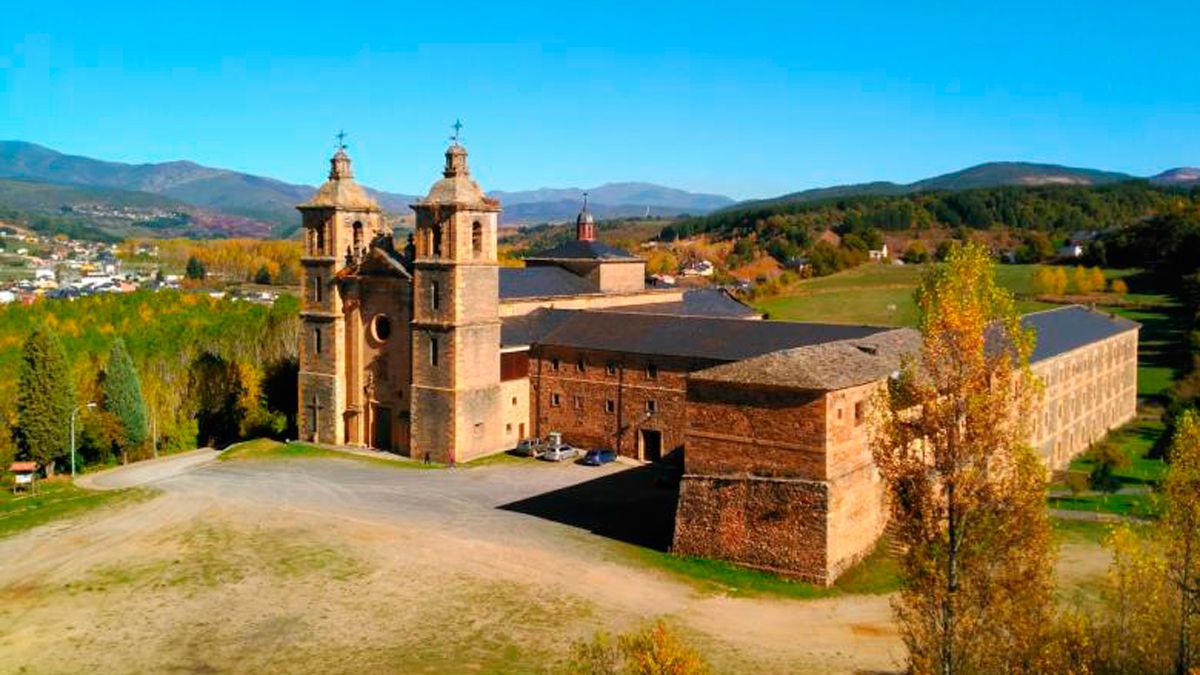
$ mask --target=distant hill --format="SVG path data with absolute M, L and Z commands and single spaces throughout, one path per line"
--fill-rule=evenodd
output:
M 727 208 L 737 209 L 795 202 L 806 202 L 860 196 L 888 196 L 940 190 L 952 191 L 1001 186 L 1099 185 L 1136 179 L 1132 176 L 1121 173 L 1056 165 L 1021 162 L 991 162 L 906 184 L 900 184 L 883 181 L 812 189 L 786 194 L 779 197 L 741 202 Z
M 294 226 L 299 220 L 294 207 L 313 193 L 315 186 L 292 184 L 270 178 L 228 170 L 203 166 L 189 161 L 139 164 L 112 162 L 65 154 L 35 144 L 19 141 L 0 141 L 0 177 L 59 184 L 105 188 L 162 195 L 187 204 L 216 212 L 260 221 L 276 228 Z M 412 196 L 379 192 L 381 205 L 406 204 Z
M 1200 168 L 1192 167 L 1181 167 L 1168 170 L 1154 176 L 1149 179 L 1152 183 L 1160 185 L 1176 186 L 1187 187 L 1200 185 Z
M 579 212 L 585 191 L 588 195 L 589 208 L 597 218 L 633 217 L 646 215 L 669 216 L 684 214 L 700 215 L 736 203 L 731 199 L 721 195 L 692 193 L 649 183 L 625 182 L 606 184 L 592 188 L 542 188 L 537 190 L 516 192 L 494 191 L 489 195 L 500 200 L 505 209 L 501 217 L 507 222 L 538 223 L 573 219 Z
M 200 210 L 195 215 L 227 220 L 211 234 L 200 231 L 201 235 L 224 236 L 232 222 L 241 235 L 250 236 L 249 231 L 286 236 L 295 230 L 299 219 L 294 206 L 308 198 L 316 188 L 310 185 L 293 184 L 266 177 L 200 165 L 190 161 L 138 164 L 119 163 L 66 154 L 35 144 L 21 141 L 0 141 L 0 178 L 24 181 L 24 191 L 31 191 L 34 183 L 114 190 L 112 206 L 121 206 L 129 200 L 129 193 L 144 193 L 161 196 Z M 735 202 L 721 195 L 697 194 L 649 183 L 610 183 L 588 190 L 593 212 L 601 218 L 653 215 L 704 214 Z M 527 224 L 573 219 L 578 212 L 584 190 L 545 188 L 537 190 L 493 193 L 503 204 L 502 220 L 506 223 Z M 385 210 L 398 215 L 409 214 L 409 205 L 420 197 L 416 195 L 383 191 L 366 188 Z M 21 202 L 36 210 L 49 211 L 74 204 L 82 196 L 45 190 L 39 203 Z M 109 221 L 105 230 L 119 235 L 119 226 Z M 103 193 L 92 192 L 90 199 L 103 201 Z M 195 222 L 207 222 L 201 216 Z

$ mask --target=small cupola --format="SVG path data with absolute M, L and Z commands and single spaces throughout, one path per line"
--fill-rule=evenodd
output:
M 589 195 L 585 192 L 583 195 L 583 203 L 582 208 L 576 219 L 576 237 L 578 241 L 595 241 L 596 237 L 595 232 L 595 223 L 592 215 L 588 208 L 587 199 Z

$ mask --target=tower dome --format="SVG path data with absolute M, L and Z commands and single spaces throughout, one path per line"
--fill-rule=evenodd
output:
M 588 195 L 585 191 L 583 195 L 583 204 L 581 210 L 576 219 L 576 232 L 578 241 L 595 241 L 595 224 L 593 216 L 587 206 L 587 199 Z

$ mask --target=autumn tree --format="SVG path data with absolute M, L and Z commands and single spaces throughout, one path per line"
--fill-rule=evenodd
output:
M 988 251 L 978 244 L 968 244 L 950 254 L 946 263 L 927 270 L 916 293 L 922 342 L 919 355 L 903 365 L 897 376 L 879 393 L 873 428 L 875 461 L 886 484 L 894 534 L 902 548 L 903 587 L 894 605 L 914 673 L 1031 672 L 1039 670 L 1052 614 L 1051 543 L 1044 498 L 1045 468 L 1026 443 L 1036 383 L 1027 363 L 1036 337 L 1022 327 L 1011 293 L 998 286 Z
M 1195 622 L 1200 606 L 1200 414 L 1193 408 L 1182 413 L 1177 419 L 1170 449 L 1170 464 L 1163 482 L 1165 511 L 1162 523 L 1166 547 L 1166 564 L 1168 575 L 1178 594 L 1178 635 L 1175 653 L 1175 672 L 1180 675 L 1192 672 L 1193 664 L 1197 663 L 1197 646 L 1192 638 L 1196 631 Z
M 1123 279 L 1113 279 L 1109 285 L 1110 292 L 1119 295 L 1125 295 L 1128 291 L 1128 285 Z
M 129 450 L 140 447 L 145 443 L 147 436 L 147 410 L 137 372 L 121 338 L 117 338 L 113 342 L 103 376 L 103 383 L 101 392 L 104 411 L 114 417 L 120 432 L 118 441 L 123 457 L 127 460 Z
M 57 335 L 45 325 L 33 330 L 24 343 L 22 351 L 17 402 L 17 414 L 18 424 L 15 435 L 20 453 L 44 466 L 48 474 L 53 475 L 55 460 L 67 452 L 69 441 L 69 420 L 73 406 L 73 393 L 66 355 Z

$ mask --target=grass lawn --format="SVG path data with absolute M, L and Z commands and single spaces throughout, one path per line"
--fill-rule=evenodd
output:
M 801 281 L 796 293 L 764 299 L 755 304 L 758 309 L 769 314 L 772 319 L 784 320 L 907 326 L 915 325 L 917 316 L 913 292 L 926 266 L 866 264 L 833 275 Z M 1019 295 L 1031 294 L 1031 277 L 1038 265 L 999 265 L 996 269 L 999 282 Z M 1052 305 L 1022 298 L 1018 303 L 1019 312 L 1029 312 L 1048 308 Z
M 350 460 L 403 469 L 429 470 L 446 468 L 440 464 L 426 464 L 405 458 L 389 459 L 333 450 L 299 442 L 282 443 L 269 439 L 255 439 L 250 441 L 234 444 L 228 448 L 218 457 L 218 461 L 234 461 L 256 459 L 308 459 L 317 458 Z
M 886 541 L 881 540 L 871 554 L 841 576 L 833 586 L 828 588 L 792 579 L 769 572 L 747 568 L 719 560 L 679 556 L 655 550 L 629 546 L 625 553 L 633 556 L 637 562 L 659 569 L 680 580 L 687 582 L 702 592 L 742 597 L 768 596 L 801 599 L 820 598 L 851 594 L 885 594 L 899 589 L 900 579 L 898 563 L 888 551 Z
M 0 538 L 56 520 L 75 516 L 100 507 L 139 501 L 150 498 L 155 494 L 152 490 L 140 489 L 105 491 L 86 490 L 75 486 L 68 478 L 56 478 L 39 482 L 36 495 L 23 492 L 14 495 L 6 483 L 0 493 Z
M 1112 529 L 1112 524 L 1096 521 L 1086 521 L 1051 518 L 1050 520 L 1055 542 L 1062 544 L 1082 544 L 1099 546 L 1104 544 Z

